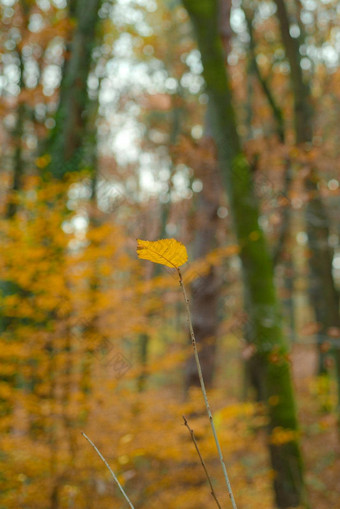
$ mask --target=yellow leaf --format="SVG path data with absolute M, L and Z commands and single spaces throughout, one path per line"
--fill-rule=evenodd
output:
M 137 239 L 137 253 L 139 258 L 147 260 L 174 268 L 178 268 L 186 262 L 188 258 L 186 247 L 180 242 L 175 239 L 163 239 L 156 241 L 148 241 Z

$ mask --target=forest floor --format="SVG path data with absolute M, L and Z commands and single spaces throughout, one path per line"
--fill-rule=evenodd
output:
M 297 391 L 299 415 L 302 431 L 302 444 L 306 470 L 306 483 L 312 509 L 333 509 L 340 508 L 340 434 L 334 409 L 336 404 L 335 387 L 331 386 L 328 393 L 324 381 L 316 379 L 314 375 L 316 368 L 317 359 L 315 346 L 297 345 L 293 348 L 292 361 L 295 387 Z M 327 407 L 332 407 L 334 411 L 327 411 Z

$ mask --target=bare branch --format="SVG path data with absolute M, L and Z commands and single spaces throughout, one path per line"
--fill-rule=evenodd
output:
M 197 369 L 201 387 L 209 420 L 214 438 L 225 480 L 227 487 L 228 494 L 232 504 L 233 509 L 237 509 L 237 507 L 232 490 L 227 471 L 224 461 L 222 452 L 211 412 L 204 381 L 201 366 L 199 359 L 196 340 L 193 328 L 190 311 L 189 304 L 189 300 L 187 296 L 180 269 L 178 267 L 177 270 L 179 277 L 179 282 L 183 293 L 187 315 L 187 317 L 190 333 Z
M 201 455 L 193 430 L 189 427 L 187 419 L 183 416 L 182 415 L 184 422 L 185 426 L 186 426 L 190 433 L 193 442 L 200 460 L 206 476 L 211 490 L 211 494 L 215 500 L 218 507 L 221 509 L 221 506 L 218 500 L 216 495 L 209 475 L 204 461 Z
M 118 479 L 110 467 L 108 463 L 104 457 L 100 452 L 98 449 L 88 436 L 83 432 L 81 433 L 84 437 L 91 445 L 105 464 L 111 474 L 111 475 L 118 486 L 124 497 L 128 503 L 130 507 L 130 508 L 134 509 L 134 507 L 123 488 L 120 483 Z

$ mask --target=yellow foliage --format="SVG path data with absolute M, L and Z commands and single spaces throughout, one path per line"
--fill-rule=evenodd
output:
M 144 259 L 173 268 L 177 268 L 184 264 L 188 260 L 187 250 L 183 244 L 175 239 L 163 239 L 156 241 L 148 241 L 137 239 L 137 253 L 139 258 Z
M 239 246 L 235 245 L 229 245 L 221 247 L 215 249 L 210 252 L 203 258 L 196 260 L 191 263 L 189 268 L 185 271 L 184 279 L 187 284 L 190 283 L 198 277 L 201 277 L 207 274 L 210 270 L 212 266 L 217 266 L 221 264 L 227 258 L 237 255 L 239 251 Z
M 299 439 L 299 432 L 295 431 L 296 430 L 286 429 L 281 427 L 277 427 L 273 429 L 270 438 L 270 442 L 274 445 L 278 445 L 276 446 L 282 445 L 289 442 L 294 441 Z
M 225 422 L 227 420 L 231 418 L 238 417 L 248 417 L 248 418 L 253 416 L 257 410 L 258 405 L 254 403 L 246 402 L 244 403 L 239 403 L 227 406 L 221 409 L 215 413 L 216 419 L 221 422 Z
M 122 501 L 101 461 L 81 438 L 80 431 L 85 431 L 103 453 L 139 509 L 162 507 L 166 509 L 202 509 L 214 505 L 197 454 L 181 417 L 186 416 L 198 440 L 200 449 L 222 503 L 224 486 L 208 421 L 202 410 L 202 393 L 197 389 L 190 390 L 187 399 L 182 398 L 183 363 L 192 355 L 185 328 L 178 327 L 177 303 L 180 298 L 177 277 L 160 276 L 152 278 L 146 264 L 142 264 L 135 258 L 133 241 L 126 237 L 124 226 L 115 221 L 88 225 L 80 240 L 76 231 L 64 231 L 61 224 L 65 221 L 61 183 L 50 188 L 38 190 L 29 205 L 24 204 L 20 219 L 0 222 L 2 246 L 1 269 L 13 287 L 2 299 L 2 311 L 8 323 L 0 338 L 0 360 L 2 376 L 0 384 L 0 428 L 2 435 L 0 506 L 9 509 L 24 507 L 43 509 L 51 505 L 54 488 L 58 491 L 60 509 L 73 506 L 79 509 L 98 507 L 120 507 Z M 225 388 L 208 392 L 238 507 L 252 507 L 257 502 L 265 509 L 273 509 L 271 472 L 268 467 L 265 440 L 256 431 L 266 423 L 258 405 L 227 400 Z M 155 242 L 139 241 L 138 256 L 175 269 L 187 261 L 186 248 L 173 238 Z M 213 251 L 185 271 L 185 279 L 191 281 L 201 272 L 237 253 L 239 247 L 231 245 Z M 275 429 L 272 438 L 273 443 L 281 444 L 294 438 L 287 430 Z M 144 336 L 148 337 L 148 359 L 145 365 L 140 358 L 140 339 Z M 137 392 L 138 382 L 144 375 L 147 379 L 144 391 Z M 66 220 L 72 223 L 70 212 Z

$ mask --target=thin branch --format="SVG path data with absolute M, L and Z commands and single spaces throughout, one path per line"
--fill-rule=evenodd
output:
M 254 17 L 254 13 L 252 13 L 247 9 L 243 6 L 243 11 L 244 13 L 249 35 L 249 46 L 251 62 L 256 75 L 265 96 L 271 108 L 276 124 L 276 131 L 279 139 L 281 143 L 285 143 L 285 138 L 284 119 L 282 110 L 276 100 L 269 85 L 268 80 L 262 73 L 256 59 L 256 45 L 253 28 L 252 21 Z
M 207 479 L 211 490 L 211 494 L 215 500 L 218 507 L 221 509 L 221 507 L 216 495 L 209 475 L 204 461 L 201 455 L 193 430 L 189 427 L 187 419 L 183 416 L 184 423 L 187 428 L 188 429 L 195 447 L 200 460 L 205 473 Z
M 134 507 L 123 488 L 120 483 L 118 479 L 112 470 L 104 457 L 100 452 L 98 449 L 88 436 L 83 432 L 81 433 L 84 437 L 91 445 L 105 464 L 111 474 L 111 475 L 118 486 L 124 497 L 128 503 L 130 507 L 130 508 L 134 509 Z
M 224 461 L 222 452 L 218 438 L 209 404 L 206 390 L 201 367 L 198 355 L 197 346 L 192 323 L 189 305 L 189 300 L 187 296 L 183 281 L 181 272 L 178 267 L 177 270 L 179 277 L 179 282 L 182 289 L 183 294 L 187 313 L 187 317 L 193 349 L 201 387 L 206 407 L 215 442 L 223 472 L 227 487 L 228 492 L 232 505 L 233 509 L 237 509 L 237 507 L 233 494 L 226 467 Z
M 278 240 L 273 252 L 273 262 L 274 268 L 280 260 L 283 253 L 284 248 L 291 229 L 291 215 L 292 210 L 290 204 L 289 196 L 291 189 L 293 180 L 292 173 L 291 163 L 290 158 L 286 157 L 285 162 L 284 187 L 282 192 L 282 196 L 283 200 L 281 218 L 279 229 Z

